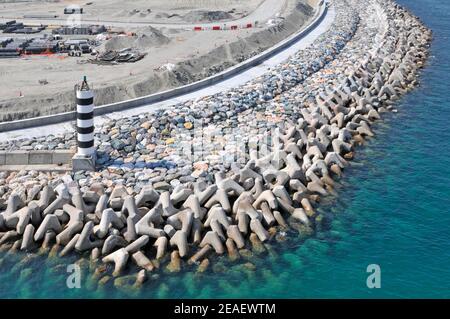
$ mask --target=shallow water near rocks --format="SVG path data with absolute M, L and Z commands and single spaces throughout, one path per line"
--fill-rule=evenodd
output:
M 402 0 L 398 2 L 412 10 L 434 31 L 434 40 L 428 65 L 421 73 L 421 85 L 398 103 L 399 113 L 385 115 L 385 121 L 378 124 L 375 129 L 377 136 L 357 151 L 355 159 L 335 188 L 339 196 L 330 198 L 320 204 L 320 212 L 333 217 L 330 228 L 303 242 L 294 232 L 289 234 L 290 239 L 284 243 L 273 245 L 274 254 L 267 253 L 249 260 L 257 267 L 254 271 L 244 260 L 238 263 L 223 262 L 223 266 L 210 267 L 207 273 L 199 275 L 189 271 L 174 275 L 164 274 L 157 278 L 151 278 L 139 292 L 119 290 L 110 285 L 98 290 L 90 290 L 88 282 L 83 276 L 81 289 L 68 289 L 66 285 L 66 265 L 74 261 L 72 257 L 61 259 L 36 259 L 28 265 L 26 270 L 18 264 L 23 255 L 6 256 L 0 264 L 0 298 L 77 298 L 130 297 L 153 298 L 219 298 L 224 297 L 323 298 L 356 297 L 360 298 L 383 297 L 404 298 L 411 297 L 450 298 L 450 248 L 450 133 L 448 126 L 450 119 L 450 101 L 447 94 L 450 77 L 450 2 L 434 0 Z M 366 285 L 368 264 L 378 264 L 381 268 L 381 289 L 368 289 Z

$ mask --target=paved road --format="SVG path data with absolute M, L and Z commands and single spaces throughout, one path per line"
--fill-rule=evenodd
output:
M 244 25 L 258 21 L 258 24 L 263 24 L 274 17 L 282 11 L 288 0 L 266 0 L 258 6 L 255 10 L 245 17 L 231 21 L 224 22 L 187 24 L 168 23 L 147 21 L 141 21 L 137 22 L 130 19 L 130 21 L 104 20 L 92 19 L 86 18 L 82 16 L 82 23 L 85 24 L 89 23 L 94 24 L 104 24 L 105 26 L 120 27 L 141 27 L 144 25 L 148 25 L 156 27 L 164 27 L 174 29 L 191 29 L 195 26 L 200 26 L 204 28 L 211 28 L 218 25 L 221 26 Z M 0 22 L 4 22 L 13 19 L 17 20 L 19 22 L 34 24 L 46 24 L 50 25 L 61 24 L 65 24 L 67 18 L 38 19 L 30 18 L 24 19 L 22 14 L 21 16 L 10 16 L 0 18 Z
M 261 64 L 256 66 L 223 81 L 203 89 L 174 98 L 160 102 L 129 109 L 124 111 L 111 113 L 107 115 L 97 116 L 95 119 L 95 125 L 98 126 L 109 120 L 143 113 L 166 108 L 178 103 L 218 93 L 243 84 L 267 72 L 271 68 L 285 61 L 295 53 L 306 48 L 312 43 L 323 33 L 329 29 L 335 17 L 334 7 L 330 7 L 325 17 L 314 29 L 301 39 L 277 54 L 271 57 Z M 35 137 L 42 136 L 44 132 L 51 132 L 55 134 L 70 132 L 74 130 L 71 122 L 64 122 L 66 123 L 55 124 L 32 128 L 0 133 L 0 141 L 28 137 Z

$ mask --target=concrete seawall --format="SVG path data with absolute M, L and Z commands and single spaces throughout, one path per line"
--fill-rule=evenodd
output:
M 214 85 L 231 78 L 262 63 L 266 60 L 279 53 L 299 41 L 317 27 L 323 20 L 326 17 L 328 10 L 326 1 L 316 1 L 315 5 L 317 6 L 315 17 L 309 25 L 304 29 L 298 32 L 271 48 L 254 57 L 232 67 L 220 73 L 197 82 L 166 91 L 138 98 L 96 107 L 94 112 L 96 116 L 121 111 L 128 109 L 172 99 Z M 0 123 L 0 132 L 5 132 L 28 128 L 73 121 L 75 120 L 75 111 L 52 115 L 9 122 Z

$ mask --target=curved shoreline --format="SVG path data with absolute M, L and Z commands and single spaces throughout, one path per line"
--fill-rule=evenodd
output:
M 58 198 L 49 186 L 35 188 L 33 197 L 27 192 L 9 196 L 7 209 L 2 214 L 4 228 L 14 228 L 0 237 L 3 249 L 17 250 L 30 248 L 33 242 L 29 240 L 34 217 L 39 219 L 40 210 L 46 217 L 34 234 L 48 248 L 63 223 L 72 230 L 57 234 L 67 243 L 62 253 L 74 249 L 79 251 L 92 250 L 92 259 L 99 259 L 106 242 L 99 242 L 110 231 L 108 239 L 124 242 L 124 247 L 103 258 L 104 262 L 114 262 L 116 267 L 114 275 L 119 275 L 129 256 L 144 270 L 137 275 L 137 283 L 145 279 L 146 272 L 162 265 L 169 255 L 156 262 L 143 258 L 139 250 L 155 239 L 157 257 L 161 257 L 169 244 L 173 247 L 167 271 L 179 271 L 184 257 L 190 257 L 192 263 L 200 263 L 199 270 L 207 268 L 210 260 L 204 256 L 214 251 L 219 255 L 227 250 L 231 259 L 247 253 L 236 248 L 248 247 L 256 251 L 265 249 L 262 243 L 278 236 L 287 225 L 303 234 L 311 234 L 324 223 L 323 216 L 315 213 L 314 207 L 319 198 L 330 193 L 347 162 L 353 155 L 353 145 L 373 135 L 370 126 L 385 111 L 392 110 L 393 101 L 417 84 L 416 73 L 426 59 L 431 33 L 414 17 L 391 2 L 380 4 L 376 1 L 365 1 L 379 5 L 386 18 L 377 29 L 378 38 L 371 39 L 373 52 L 361 55 L 356 63 L 349 57 L 349 66 L 340 66 L 351 74 L 336 74 L 330 88 L 319 85 L 319 93 L 315 99 L 304 98 L 309 103 L 302 106 L 296 103 L 290 114 L 285 110 L 271 138 L 275 141 L 270 152 L 261 157 L 254 147 L 249 159 L 239 171 L 225 169 L 228 175 L 215 172 L 215 182 L 202 178 L 204 182 L 171 184 L 146 183 L 135 198 L 129 193 L 127 185 L 113 187 L 112 178 L 117 180 L 138 167 L 127 168 L 111 165 L 101 173 L 112 183 L 101 185 L 95 181 L 95 175 L 84 174 L 77 184 L 67 180 L 55 187 Z M 258 110 L 273 111 L 277 103 L 269 99 L 238 113 L 257 114 Z M 281 93 L 279 99 L 287 99 L 289 94 L 296 98 L 298 83 Z M 348 56 L 344 45 L 335 59 L 328 61 L 332 63 Z M 119 120 L 104 126 L 106 131 L 125 124 Z M 23 195 L 31 198 L 27 206 L 18 210 Z M 148 131 L 145 114 L 130 121 L 145 119 L 141 124 Z M 193 255 L 187 251 L 199 245 L 204 247 Z M 215 170 L 206 168 L 205 178 L 211 177 Z M 322 77 L 328 71 L 318 67 L 317 73 Z M 62 247 L 57 244 L 51 249 L 55 255 Z M 271 90 L 262 85 L 263 97 Z M 66 234 L 81 232 L 77 238 Z M 107 195 L 97 194 L 105 187 Z M 265 77 L 262 83 L 270 82 L 271 77 Z M 16 177 L 10 179 L 11 191 Z M 80 215 L 86 224 L 80 225 Z M 33 201 L 41 190 L 39 200 Z M 213 116 L 211 123 L 219 123 Z M 46 233 L 45 227 L 54 231 Z

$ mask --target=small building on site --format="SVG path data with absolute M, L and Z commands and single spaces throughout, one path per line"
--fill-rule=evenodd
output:
M 63 42 L 64 46 L 66 50 L 70 50 L 79 49 L 81 52 L 86 53 L 90 53 L 92 50 L 88 40 L 86 39 L 70 39 L 68 40 Z
M 80 7 L 75 5 L 71 5 L 65 8 L 64 9 L 64 14 L 83 14 L 83 8 Z

